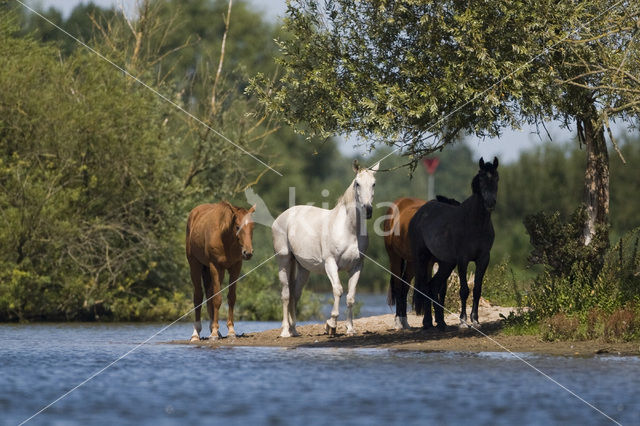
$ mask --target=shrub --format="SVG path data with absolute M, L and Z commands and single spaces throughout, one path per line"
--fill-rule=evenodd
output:
M 580 322 L 577 318 L 568 316 L 562 312 L 544 320 L 541 326 L 542 338 L 549 341 L 558 340 L 564 340 L 575 339 L 578 335 L 578 330 Z
M 525 221 L 534 249 L 530 258 L 531 263 L 541 262 L 546 269 L 536 277 L 525 302 L 532 308 L 532 315 L 540 321 L 543 337 L 550 340 L 561 339 L 590 339 L 602 337 L 608 340 L 628 340 L 640 337 L 640 322 L 638 318 L 640 299 L 640 228 L 625 234 L 614 247 L 604 252 L 603 232 L 599 232 L 589 246 L 584 245 L 579 231 L 584 215 L 584 209 L 578 209 L 567 224 L 561 223 L 557 214 L 551 215 L 540 214 L 528 217 Z
M 580 206 L 572 215 L 568 222 L 562 221 L 559 212 L 549 214 L 542 212 L 525 217 L 524 222 L 533 250 L 529 257 L 529 264 L 544 264 L 548 273 L 554 276 L 566 276 L 571 274 L 574 267 L 577 263 L 582 267 L 589 267 L 588 272 L 597 275 L 603 263 L 603 255 L 608 246 L 606 229 L 598 229 L 590 244 L 586 245 L 583 242 L 583 229 L 587 219 L 586 207 Z
M 509 265 L 509 259 L 505 259 L 501 263 L 489 267 L 483 280 L 482 297 L 491 303 L 506 306 L 521 306 L 522 296 L 518 287 L 513 271 Z M 458 274 L 454 272 L 449 278 L 447 284 L 447 291 L 445 299 L 445 307 L 452 312 L 459 312 L 460 308 L 460 299 L 459 294 L 460 286 L 460 282 Z M 471 272 L 468 276 L 468 283 L 470 291 L 468 305 L 472 301 L 473 295 L 474 279 L 475 275 Z
M 605 319 L 603 333 L 606 340 L 611 341 L 621 340 L 625 341 L 640 338 L 640 309 L 634 304 L 627 304 L 622 308 L 615 311 Z

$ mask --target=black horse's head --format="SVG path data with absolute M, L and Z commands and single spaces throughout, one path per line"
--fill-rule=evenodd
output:
M 482 157 L 479 161 L 479 171 L 472 181 L 472 187 L 473 193 L 479 194 L 482 198 L 484 203 L 484 207 L 489 211 L 493 211 L 495 208 L 497 196 L 499 176 L 497 169 L 498 167 L 498 161 L 497 157 L 495 157 L 492 163 L 485 163 Z

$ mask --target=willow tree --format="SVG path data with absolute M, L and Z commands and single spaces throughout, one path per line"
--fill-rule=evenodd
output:
M 290 2 L 284 24 L 287 37 L 280 40 L 282 76 L 274 85 L 258 77 L 252 85 L 265 103 L 301 132 L 324 136 L 340 133 L 357 134 L 370 141 L 371 148 L 382 144 L 394 146 L 415 164 L 420 157 L 442 148 L 464 133 L 480 136 L 498 136 L 505 127 L 517 128 L 523 124 L 537 124 L 541 130 L 548 120 L 557 120 L 577 129 L 579 138 L 586 148 L 585 199 L 589 214 L 585 229 L 585 242 L 589 244 L 598 224 L 607 224 L 609 205 L 609 161 L 605 136 L 610 120 L 620 120 L 633 126 L 640 110 L 640 58 L 637 44 L 640 25 L 640 3 L 628 1 L 610 2 L 602 0 L 575 1 L 501 0 L 400 0 L 326 1 L 300 0 Z

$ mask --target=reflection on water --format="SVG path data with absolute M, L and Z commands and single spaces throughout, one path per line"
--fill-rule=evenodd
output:
M 178 423 L 229 424 L 376 424 L 399 423 L 487 424 L 540 423 L 607 424 L 607 419 L 508 354 L 487 352 L 477 354 L 450 352 L 432 353 L 369 349 L 208 348 L 157 343 L 190 337 L 191 324 L 182 323 L 172 327 L 86 384 L 33 420 L 33 424 L 174 424 Z M 0 325 L 0 424 L 17 424 L 160 329 L 163 325 L 59 325 Z M 640 359 L 636 357 L 607 357 L 578 358 L 520 354 L 525 359 L 622 423 L 634 424 L 640 416 L 640 402 L 637 397 L 640 381 Z M 279 327 L 277 323 L 240 323 L 236 329 L 247 332 Z

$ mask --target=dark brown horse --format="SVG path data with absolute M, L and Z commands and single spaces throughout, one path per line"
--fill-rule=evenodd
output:
M 388 297 L 388 304 L 396 306 L 395 330 L 409 329 L 406 312 L 407 308 L 407 297 L 409 286 L 405 283 L 410 283 L 414 276 L 413 256 L 411 252 L 410 240 L 408 235 L 409 222 L 415 213 L 426 201 L 418 198 L 404 197 L 394 201 L 393 205 L 389 207 L 383 224 L 385 248 L 389 257 L 391 276 Z
M 388 304 L 396 306 L 395 326 L 396 330 L 409 328 L 406 314 L 409 285 L 415 274 L 413 258 L 409 235 L 409 223 L 418 209 L 427 202 L 419 198 L 403 197 L 394 201 L 393 205 L 389 207 L 383 226 L 385 247 L 389 258 L 391 275 L 388 297 Z M 453 205 L 461 205 L 456 200 L 437 195 L 437 201 Z M 426 266 L 426 272 L 430 279 L 433 262 Z
M 423 328 L 432 327 L 431 306 L 433 305 L 437 327 L 442 330 L 446 327 L 444 320 L 444 301 L 446 293 L 446 281 L 453 270 L 457 265 L 460 279 L 460 292 L 461 306 L 460 321 L 462 326 L 467 326 L 466 304 L 469 291 L 467 280 L 467 267 L 469 262 L 474 261 L 476 266 L 473 293 L 473 303 L 470 318 L 475 326 L 479 325 L 478 308 L 482 287 L 482 281 L 490 259 L 490 252 L 494 239 L 494 231 L 490 215 L 496 204 L 499 177 L 498 172 L 498 159 L 494 158 L 492 163 L 486 162 L 481 158 L 479 162 L 479 170 L 472 182 L 472 195 L 459 206 L 454 206 L 440 202 L 428 202 L 416 212 L 409 224 L 409 233 L 416 272 L 416 290 L 414 294 L 414 308 L 418 314 L 424 313 Z M 431 279 L 429 276 L 434 259 L 439 265 L 438 271 Z
M 220 203 L 199 205 L 189 213 L 186 232 L 186 253 L 194 289 L 195 322 L 191 341 L 200 340 L 201 322 L 201 307 L 203 300 L 203 286 L 206 294 L 208 312 L 211 320 L 210 327 L 211 332 L 210 339 L 217 340 L 220 336 L 218 323 L 220 306 L 222 302 L 221 288 L 225 271 L 229 272 L 228 308 L 228 337 L 235 337 L 233 315 L 236 296 L 236 281 L 240 275 L 242 260 L 249 260 L 253 255 L 252 238 L 254 225 L 251 215 L 255 209 L 255 205 L 250 210 L 233 206 L 224 200 Z

